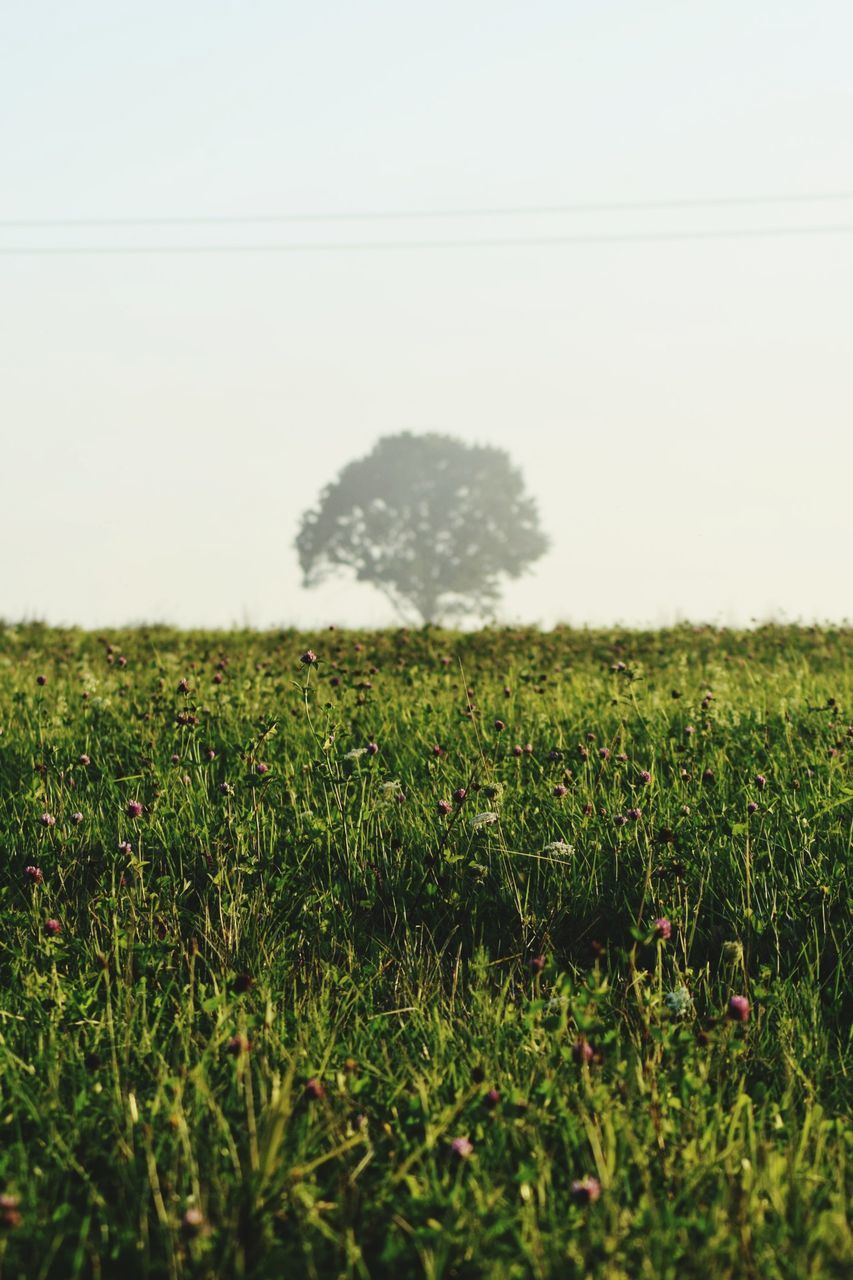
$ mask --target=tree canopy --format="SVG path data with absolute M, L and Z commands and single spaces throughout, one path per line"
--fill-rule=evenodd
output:
M 498 599 L 500 578 L 517 579 L 547 548 L 534 501 L 525 494 L 522 476 L 503 449 L 468 444 L 446 435 L 403 433 L 382 438 L 367 456 L 351 463 L 320 494 L 317 506 L 304 513 L 296 544 L 306 587 L 315 585 L 337 570 L 352 570 L 357 580 L 373 584 L 388 597 L 403 617 L 416 613 L 424 623 L 489 611 Z

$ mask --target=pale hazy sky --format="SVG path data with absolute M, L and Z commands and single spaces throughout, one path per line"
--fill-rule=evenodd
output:
M 299 254 L 0 257 L 0 616 L 97 625 L 149 619 L 199 625 L 393 622 L 384 599 L 365 585 L 302 591 L 292 543 L 300 513 L 345 463 L 399 429 L 436 430 L 505 447 L 522 468 L 554 547 L 529 578 L 506 588 L 503 620 L 657 623 L 684 616 L 733 623 L 773 614 L 813 620 L 852 614 L 853 234 Z M 112 218 L 536 206 L 586 202 L 853 192 L 853 7 L 848 0 L 449 0 L 294 4 L 286 0 L 9 0 L 0 7 L 0 219 Z M 819 203 L 425 221 L 194 227 L 0 227 L 0 246 L 271 244 L 853 225 L 853 201 Z

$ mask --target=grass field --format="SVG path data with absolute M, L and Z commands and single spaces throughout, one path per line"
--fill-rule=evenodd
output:
M 161 1277 L 791 1277 L 843 1276 L 853 1264 L 844 1193 L 850 1002 L 845 882 L 851 833 L 851 632 L 772 627 L 745 633 L 686 627 L 658 633 L 569 631 L 180 633 L 155 629 L 97 635 L 22 625 L 0 633 L 0 1264 L 4 1280 Z

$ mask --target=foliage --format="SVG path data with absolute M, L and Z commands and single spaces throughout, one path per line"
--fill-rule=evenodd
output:
M 296 543 L 306 586 L 314 585 L 330 572 L 342 568 L 354 570 L 357 580 L 375 584 L 403 614 L 410 608 L 425 622 L 485 612 L 496 603 L 500 577 L 518 578 L 547 548 L 533 501 L 524 494 L 522 478 L 503 451 L 493 447 L 471 446 L 443 435 L 404 433 L 380 440 L 369 456 L 348 465 L 321 495 L 318 507 L 305 513 Z
M 0 631 L 0 1266 L 5 1277 L 194 1277 L 571 1277 L 842 1276 L 852 1261 L 842 1182 L 846 1131 L 849 940 L 844 895 L 852 817 L 849 775 L 850 632 L 776 627 L 745 633 L 686 628 L 661 633 L 534 631 L 223 634 L 133 630 L 106 637 L 28 626 Z M 732 994 L 750 1001 L 747 1022 L 725 1017 Z M 595 1178 L 601 1196 L 583 1201 L 583 1179 Z

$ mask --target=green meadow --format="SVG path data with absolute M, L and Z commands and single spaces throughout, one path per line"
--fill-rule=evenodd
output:
M 4 1279 L 292 1277 L 496 1278 L 842 1277 L 853 1264 L 845 1198 L 845 1149 L 849 1144 L 850 937 L 846 897 L 853 801 L 849 769 L 853 632 L 838 628 L 763 627 L 746 633 L 692 626 L 657 632 L 568 630 L 183 632 L 145 627 L 102 635 L 23 624 L 0 631 L 0 1274 Z

